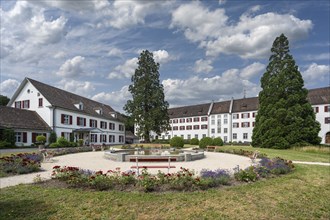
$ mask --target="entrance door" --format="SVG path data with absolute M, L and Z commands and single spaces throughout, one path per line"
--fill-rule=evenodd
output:
M 328 144 L 330 144 L 330 132 L 326 133 L 325 143 Z

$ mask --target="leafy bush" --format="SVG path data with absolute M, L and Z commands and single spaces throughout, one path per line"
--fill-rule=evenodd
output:
M 173 137 L 170 141 L 170 146 L 173 147 L 182 148 L 184 146 L 184 142 L 183 138 L 179 137 Z
M 13 146 L 10 142 L 4 141 L 0 141 L 0 149 L 5 148 L 9 148 Z
M 54 148 L 58 148 L 59 147 L 58 143 L 51 143 L 49 146 L 49 147 Z
M 255 171 L 253 166 L 251 166 L 243 170 L 235 170 L 234 176 L 236 180 L 244 182 L 255 182 L 258 178 L 258 176 L 256 172 Z
M 65 138 L 63 137 L 59 137 L 57 140 L 58 147 L 69 147 L 70 146 L 70 142 Z
M 81 146 L 79 147 L 83 146 L 84 142 L 84 140 L 83 139 L 79 139 L 78 142 L 78 146 Z
M 36 138 L 36 141 L 40 144 L 44 144 L 46 141 L 46 137 L 42 135 L 38 135 Z
M 49 139 L 48 140 L 49 144 L 55 143 L 57 141 L 57 137 L 56 132 L 52 131 L 50 134 Z
M 198 138 L 193 138 L 190 140 L 190 144 L 193 145 L 199 145 L 199 141 Z
M 16 141 L 15 137 L 15 133 L 13 129 L 5 129 L 1 131 L 1 140 L 6 142 L 10 143 L 11 146 L 14 146 Z
M 78 143 L 74 142 L 69 142 L 69 145 L 67 146 L 72 147 L 77 147 L 78 145 Z
M 214 137 L 212 144 L 212 145 L 217 146 L 223 146 L 223 140 L 219 137 L 215 138 Z
M 206 137 L 202 138 L 199 142 L 199 147 L 202 148 L 206 148 L 208 146 L 213 144 L 213 139 L 209 137 Z
M 230 175 L 229 171 L 221 169 L 218 169 L 214 171 L 205 169 L 202 169 L 200 173 L 201 178 L 204 179 L 210 179 L 210 181 L 208 183 L 209 187 L 214 187 L 220 185 L 228 185 L 230 181 Z

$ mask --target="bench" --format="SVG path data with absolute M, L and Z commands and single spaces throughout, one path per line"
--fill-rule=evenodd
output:
M 255 164 L 257 157 L 258 159 L 259 153 L 258 151 L 254 151 L 252 155 L 249 155 L 249 157 L 254 165 L 254 162 Z
M 207 151 L 211 151 L 215 152 L 218 147 L 219 146 L 207 146 L 207 149 L 206 147 Z
M 168 168 L 176 168 L 176 166 L 131 166 L 131 169 L 145 169 L 143 168 L 149 169 L 156 168 L 157 169 L 166 168 L 170 169 Z
M 172 162 L 176 162 L 176 158 L 169 158 L 171 159 L 165 158 L 151 158 L 146 157 L 144 158 L 130 158 L 130 160 L 128 161 L 132 162 L 136 162 L 137 159 L 140 162 L 168 162 L 170 160 Z
M 136 157 L 137 158 L 132 158 L 135 163 L 136 161 L 136 166 L 131 166 L 131 169 L 137 169 L 137 176 L 139 176 L 139 169 L 157 169 L 168 168 L 168 174 L 171 168 L 176 168 L 175 166 L 171 166 L 170 161 L 171 163 L 172 159 L 175 159 L 176 162 L 176 158 L 170 158 L 171 157 L 165 158 L 153 158 L 156 159 L 165 159 L 165 161 L 168 161 L 168 165 L 139 165 L 139 161 L 141 162 L 141 158 L 140 158 Z M 142 159 L 151 159 L 149 158 L 142 158 Z

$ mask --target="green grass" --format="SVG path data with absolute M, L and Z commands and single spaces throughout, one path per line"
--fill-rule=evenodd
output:
M 281 177 L 260 181 L 255 183 L 197 192 L 181 193 L 161 193 L 117 192 L 97 192 L 78 189 L 45 188 L 37 185 L 23 185 L 2 189 L 0 195 L 0 219 L 109 219 L 330 219 L 330 208 L 328 204 L 330 196 L 330 182 L 329 167 L 322 166 L 298 165 L 295 172 Z
M 282 150 L 276 149 L 256 148 L 249 146 L 229 146 L 225 145 L 227 146 L 222 146 L 221 149 L 241 149 L 245 150 L 254 151 L 258 150 L 259 152 L 267 154 L 267 156 L 271 158 L 278 157 L 289 160 L 301 161 L 314 162 L 325 162 L 330 163 L 330 147 L 326 147 L 320 148 L 318 151 L 318 147 L 310 147 L 302 148 L 290 149 Z

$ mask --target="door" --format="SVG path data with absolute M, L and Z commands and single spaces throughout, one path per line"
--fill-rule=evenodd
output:
M 330 144 L 330 132 L 326 133 L 325 143 L 328 144 Z

